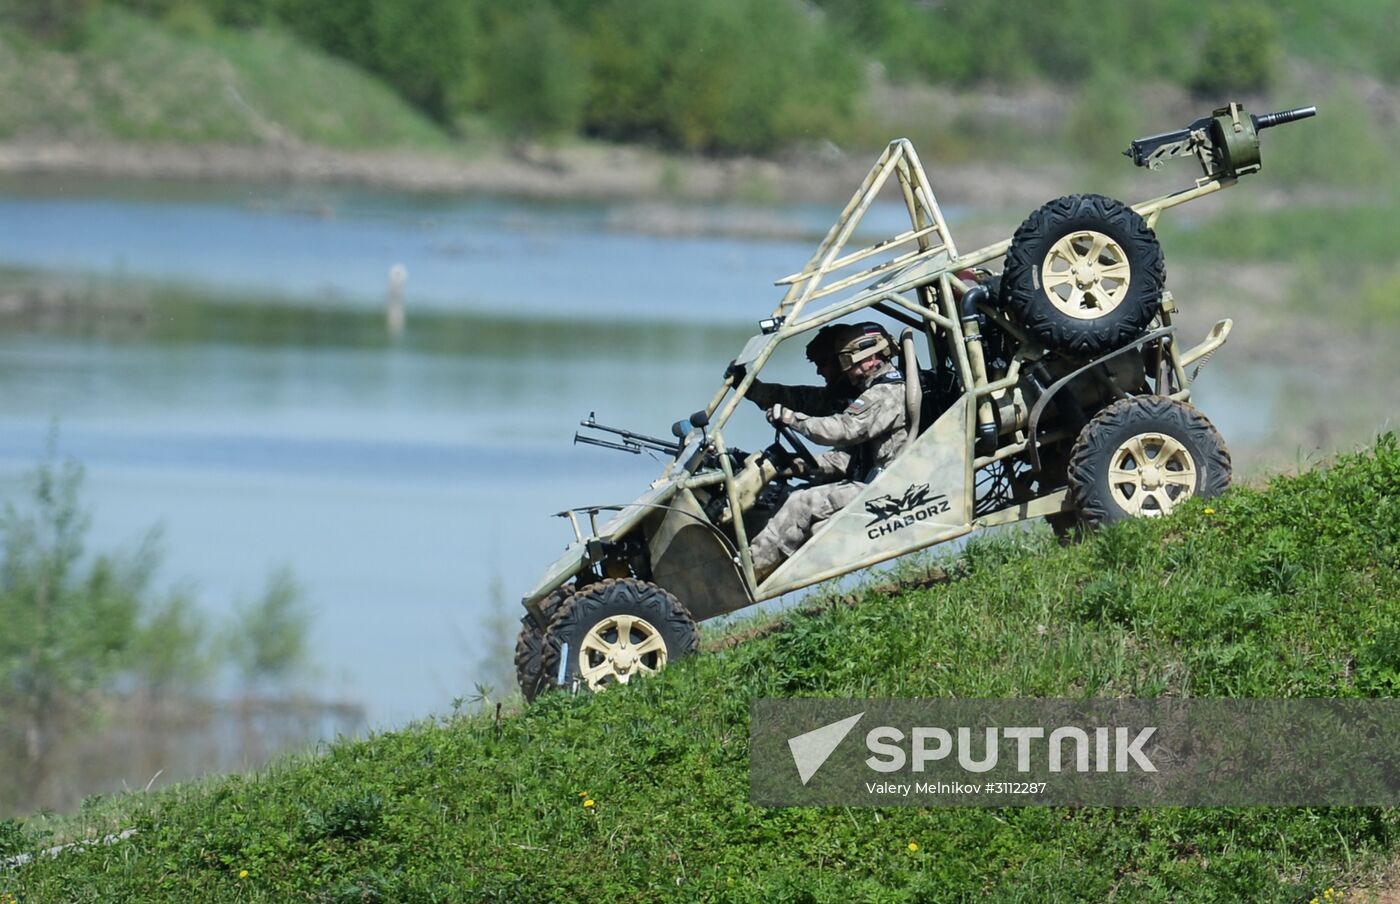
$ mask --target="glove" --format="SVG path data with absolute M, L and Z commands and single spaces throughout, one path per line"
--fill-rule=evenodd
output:
M 779 404 L 775 404 L 767 411 L 767 418 L 769 422 L 775 426 L 786 426 L 793 424 L 795 412 L 791 409 Z
M 723 378 L 728 382 L 730 386 L 737 386 L 744 378 L 746 374 L 746 367 L 731 361 L 727 367 Z

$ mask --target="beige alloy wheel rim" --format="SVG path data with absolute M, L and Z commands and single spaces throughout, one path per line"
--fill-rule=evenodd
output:
M 608 616 L 589 629 L 579 649 L 579 674 L 581 681 L 592 690 L 599 690 L 611 683 L 627 684 L 636 674 L 658 672 L 666 663 L 666 645 L 658 630 L 644 618 L 627 615 Z
M 1123 247 L 1108 236 L 1095 231 L 1079 231 L 1066 236 L 1054 244 L 1046 255 L 1041 268 L 1043 291 L 1058 311 L 1078 319 L 1095 319 L 1116 309 L 1127 295 L 1131 270 Z
M 1171 512 L 1179 503 L 1193 495 L 1197 479 L 1197 470 L 1191 455 L 1181 442 L 1170 436 L 1157 433 L 1141 433 L 1127 440 L 1116 449 L 1110 461 L 1109 484 L 1115 503 L 1131 516 L 1159 516 Z

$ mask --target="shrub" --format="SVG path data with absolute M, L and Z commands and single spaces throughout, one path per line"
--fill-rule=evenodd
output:
M 573 37 L 559 15 L 547 5 L 533 4 L 520 13 L 506 16 L 491 35 L 485 54 L 486 65 L 482 73 L 483 93 L 493 117 L 515 137 L 532 136 L 551 136 L 575 131 L 580 124 L 588 91 L 587 73 Z
M 1259 91 L 1268 88 L 1274 78 L 1278 54 L 1278 27 L 1272 14 L 1266 6 L 1240 3 L 1213 6 L 1208 17 L 1199 67 L 1191 85 L 1198 93 L 1214 96 L 1232 95 L 1241 91 Z
M 0 23 L 11 24 L 38 39 L 69 46 L 82 42 L 90 14 L 96 6 L 96 0 L 0 0 Z
M 639 5 L 617 0 L 602 0 L 578 17 L 586 30 L 592 78 L 583 125 L 592 135 L 615 140 L 648 140 L 696 151 L 745 152 L 769 150 L 791 141 L 822 137 L 824 131 L 847 118 L 859 84 L 859 72 L 851 53 L 806 12 L 787 0 L 721 0 L 700 4 L 669 0 Z

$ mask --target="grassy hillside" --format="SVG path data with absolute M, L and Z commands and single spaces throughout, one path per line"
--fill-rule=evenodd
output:
M 182 28 L 106 6 L 96 9 L 86 24 L 84 41 L 72 48 L 35 41 L 17 29 L 0 29 L 0 137 L 91 139 L 260 144 L 301 142 L 343 148 L 403 146 L 442 147 L 448 143 L 442 130 L 378 80 L 277 30 L 216 28 L 198 20 Z
M 596 698 L 553 695 L 495 725 L 487 713 L 329 747 L 321 756 L 290 760 L 256 775 L 89 803 L 81 815 L 56 823 L 66 838 L 134 826 L 139 832 L 127 841 L 42 859 L 0 879 L 0 890 L 27 901 L 561 901 L 565 900 L 866 901 L 1306 901 L 1331 889 L 1374 887 L 1400 841 L 1400 812 L 1374 809 L 758 809 L 747 802 L 747 712 L 754 698 L 800 696 L 1388 696 L 1400 688 L 1400 450 L 1392 434 L 1371 450 L 1309 473 L 1185 506 L 1175 517 L 1104 530 L 1075 547 L 1060 548 L 1045 533 L 1012 532 L 980 539 L 924 589 L 866 590 L 748 641 L 678 664 L 659 678 Z M 41 844 L 40 822 L 0 825 L 0 844 L 12 852 Z M 906 576 L 931 573 L 927 562 L 906 566 Z

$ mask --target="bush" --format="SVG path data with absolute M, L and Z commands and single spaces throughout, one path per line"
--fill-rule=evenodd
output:
M 1191 85 L 1200 94 L 1214 96 L 1232 95 L 1241 91 L 1260 91 L 1268 88 L 1274 78 L 1278 54 L 1278 30 L 1276 21 L 1267 7 L 1243 3 L 1213 6 L 1208 18 L 1199 67 Z
M 433 0 L 407 0 L 391 3 L 368 0 L 283 0 L 278 8 L 279 18 L 297 34 L 330 53 L 384 76 L 399 93 L 441 121 L 467 102 L 469 62 L 475 54 L 476 14 L 472 4 L 463 2 L 440 3 Z
M 559 15 L 547 5 L 534 4 L 517 14 L 506 16 L 491 35 L 485 54 L 486 65 L 482 73 L 483 97 L 487 98 L 492 116 L 514 137 L 549 136 L 576 131 L 581 121 L 588 92 L 587 72 L 575 46 L 575 40 Z
M 82 42 L 90 14 L 96 5 L 96 0 L 0 0 L 0 23 L 12 25 L 41 40 L 69 46 Z
M 275 4 L 276 0 L 205 0 L 211 15 L 217 20 L 226 24 L 244 28 L 266 24 L 274 18 Z
M 580 17 L 587 31 L 592 76 L 584 123 L 589 133 L 612 140 L 649 140 L 690 150 L 720 152 L 766 151 L 791 141 L 824 137 L 825 130 L 846 119 L 859 86 L 858 68 L 852 55 L 813 18 L 788 0 L 717 0 L 700 5 L 672 0 L 637 5 L 618 0 L 601 0 Z

